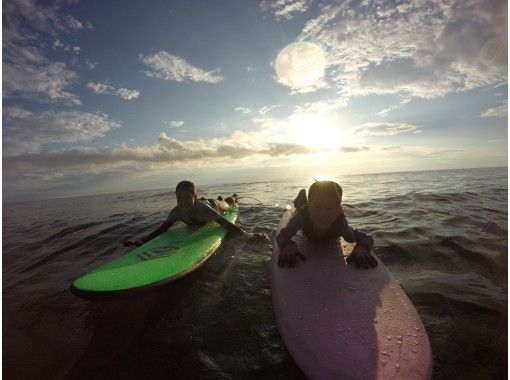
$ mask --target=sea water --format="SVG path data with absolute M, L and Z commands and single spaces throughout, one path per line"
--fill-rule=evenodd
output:
M 199 196 L 213 197 L 235 193 L 242 197 L 238 224 L 255 237 L 232 236 L 224 242 L 218 252 L 202 269 L 185 280 L 139 297 L 109 301 L 87 301 L 70 294 L 69 286 L 76 277 L 126 252 L 121 241 L 144 235 L 158 227 L 176 203 L 172 184 L 163 189 L 8 204 L 3 206 L 3 376 L 18 379 L 89 378 L 127 379 L 131 378 L 292 379 L 304 377 L 285 349 L 276 326 L 272 307 L 268 263 L 271 256 L 273 234 L 283 211 L 289 207 L 300 189 L 308 187 L 314 179 L 287 179 L 280 181 L 198 186 Z M 432 345 L 434 364 L 433 376 L 437 379 L 468 379 L 507 378 L 508 187 L 507 168 L 475 169 L 337 176 L 344 190 L 343 205 L 350 225 L 372 235 L 376 244 L 374 250 L 406 291 L 423 321 Z

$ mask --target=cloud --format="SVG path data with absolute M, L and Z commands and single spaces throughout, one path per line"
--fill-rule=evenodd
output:
M 78 46 L 66 45 L 58 39 L 56 39 L 53 45 L 53 49 L 62 49 L 67 52 L 70 51 L 74 52 L 74 53 L 78 54 L 81 52 L 81 48 Z
M 379 145 L 371 147 L 371 151 L 389 152 L 393 152 L 392 156 L 399 156 L 416 157 L 425 158 L 444 159 L 450 157 L 455 157 L 461 154 L 473 153 L 466 149 L 450 148 L 445 147 L 429 146 L 410 146 L 388 145 Z
M 222 139 L 187 141 L 180 141 L 168 136 L 164 133 L 160 134 L 157 144 L 153 145 L 135 147 L 124 145 L 99 149 L 81 148 L 47 151 L 34 151 L 4 156 L 4 170 L 11 176 L 21 171 L 25 173 L 33 172 L 38 174 L 59 172 L 66 173 L 73 172 L 78 168 L 82 170 L 92 170 L 100 172 L 114 168 L 137 165 L 144 168 L 165 167 L 181 167 L 190 163 L 201 164 L 210 164 L 214 161 L 218 163 L 230 159 L 238 159 L 251 158 L 255 156 L 266 156 L 275 157 L 305 154 L 315 152 L 315 150 L 298 144 L 271 142 L 256 142 L 248 138 L 249 134 L 237 131 L 229 137 Z
M 106 84 L 90 82 L 86 86 L 95 93 L 100 94 L 106 94 L 113 93 L 114 89 L 112 86 Z
M 339 150 L 345 153 L 353 153 L 370 150 L 370 147 L 366 146 L 343 146 L 339 148 L 341 149 Z
M 136 98 L 140 96 L 140 91 L 136 90 L 132 90 L 124 88 L 120 88 L 115 91 L 115 95 L 125 100 L 131 100 Z
M 82 23 L 71 15 L 66 15 L 65 18 L 67 25 L 70 29 L 80 30 L 84 28 Z M 90 22 L 89 25 L 91 25 Z
M 4 18 L 5 22 L 4 27 L 6 26 L 10 29 L 14 26 L 19 27 L 27 20 L 30 24 L 30 29 L 47 34 L 55 34 L 69 30 L 79 30 L 83 29 L 83 24 L 71 15 L 61 13 L 59 2 L 51 4 L 42 5 L 34 0 L 13 0 L 3 4 L 3 12 L 6 17 Z
M 244 114 L 248 114 L 252 112 L 252 110 L 246 107 L 242 106 L 235 108 L 235 111 L 240 112 Z
M 278 1 L 263 0 L 259 5 L 261 12 L 268 12 L 274 14 L 277 20 L 283 19 L 290 20 L 295 15 L 307 11 L 311 4 L 312 4 L 312 0 L 276 0 Z
M 507 117 L 508 113 L 508 105 L 506 104 L 501 106 L 487 109 L 484 113 L 481 114 L 481 117 L 491 117 L 502 118 Z
M 462 2 L 423 0 L 397 5 L 391 0 L 376 1 L 370 0 L 362 1 L 352 0 L 338 4 L 326 3 L 322 6 L 320 15 L 308 21 L 298 39 L 319 42 L 325 49 L 331 81 L 343 96 L 349 97 L 370 94 L 396 94 L 424 98 L 440 97 L 453 92 L 465 91 L 483 86 L 490 86 L 507 81 L 507 3 L 503 0 Z
M 72 105 L 82 105 L 81 101 L 78 96 L 64 90 L 77 80 L 77 74 L 66 67 L 65 63 L 58 62 L 54 63 L 46 61 L 40 64 L 36 63 L 30 64 L 22 61 L 19 63 L 12 63 L 4 62 L 3 67 L 3 88 L 4 96 L 19 96 L 29 98 L 33 98 L 45 102 L 61 102 Z
M 416 133 L 421 133 L 417 126 L 406 124 L 387 123 L 383 123 L 371 122 L 355 127 L 353 131 L 357 135 L 362 137 L 371 136 L 390 136 L 403 133 L 407 133 L 411 132 Z
M 96 94 L 105 94 L 117 96 L 125 100 L 131 100 L 136 98 L 140 96 L 140 91 L 136 90 L 130 90 L 125 88 L 121 88 L 117 89 L 112 86 L 107 84 L 90 82 L 86 86 Z
M 242 106 L 235 108 L 235 111 L 245 114 L 257 113 L 260 115 L 264 115 L 268 113 L 270 111 L 275 108 L 280 107 L 280 105 L 272 105 L 270 106 L 263 106 L 256 110 L 255 111 L 247 107 Z
M 70 105 L 81 105 L 80 97 L 66 90 L 77 81 L 77 74 L 68 68 L 65 63 L 52 61 L 46 58 L 43 51 L 46 39 L 50 36 L 57 41 L 54 48 L 67 47 L 56 37 L 60 34 L 70 33 L 83 28 L 82 22 L 71 16 L 60 13 L 59 3 L 48 5 L 42 5 L 30 0 L 13 0 L 3 4 L 3 97 L 16 96 L 33 99 L 44 102 L 59 102 Z M 78 53 L 81 49 L 76 46 L 67 46 L 69 50 Z
M 384 109 L 379 112 L 375 113 L 380 116 L 385 117 L 392 111 L 399 108 L 398 106 L 394 105 L 393 105 L 389 107 Z
M 305 103 L 301 105 L 296 106 L 295 113 L 314 113 L 318 114 L 329 113 L 337 111 L 347 105 L 347 98 L 340 98 L 338 99 L 330 99 L 309 103 Z
M 404 149 L 400 146 L 396 145 L 387 145 L 383 146 L 379 146 L 379 150 L 384 151 L 401 151 Z
M 264 106 L 258 109 L 257 111 L 260 115 L 264 115 L 268 113 L 270 111 L 275 108 L 280 107 L 280 105 L 272 105 L 270 106 Z
M 190 81 L 196 82 L 217 83 L 224 80 L 219 68 L 211 71 L 206 71 L 192 65 L 182 58 L 171 54 L 165 51 L 161 51 L 151 55 L 140 55 L 140 61 L 150 68 L 143 72 L 148 76 L 166 80 L 181 82 Z
M 4 154 L 15 155 L 38 152 L 43 145 L 61 143 L 70 143 L 82 141 L 88 141 L 98 137 L 103 137 L 110 129 L 120 128 L 120 123 L 110 119 L 107 115 L 99 113 L 71 112 L 57 112 L 49 111 L 38 113 L 34 113 L 19 107 L 6 107 L 3 112 L 3 142 Z
M 164 123 L 167 127 L 174 128 L 180 128 L 185 125 L 184 121 L 182 121 L 178 120 L 180 121 L 176 121 L 164 122 Z
M 99 63 L 88 59 L 85 60 L 85 65 L 91 70 L 93 70 L 97 65 Z

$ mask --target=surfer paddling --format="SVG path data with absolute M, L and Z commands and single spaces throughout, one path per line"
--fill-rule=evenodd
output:
M 180 220 L 188 225 L 196 226 L 205 224 L 210 221 L 215 221 L 229 231 L 243 234 L 245 233 L 243 229 L 230 222 L 220 214 L 224 212 L 232 205 L 236 203 L 238 198 L 236 194 L 224 199 L 221 196 L 216 199 L 208 199 L 202 198 L 199 200 L 196 193 L 194 184 L 189 181 L 180 181 L 176 187 L 177 206 L 172 209 L 163 223 L 154 231 L 148 235 L 137 240 L 129 240 L 124 242 L 124 246 L 139 246 L 151 240 L 166 231 L 176 222 Z
M 320 243 L 328 242 L 343 237 L 345 241 L 357 244 L 347 259 L 347 263 L 355 263 L 357 267 L 369 268 L 377 266 L 377 261 L 370 253 L 374 243 L 372 237 L 360 231 L 349 226 L 341 205 L 342 199 L 342 187 L 333 181 L 317 181 L 310 186 L 307 200 L 306 189 L 301 190 L 294 202 L 296 210 L 285 228 L 280 231 L 276 238 L 280 251 L 278 258 L 278 265 L 282 267 L 295 267 L 297 257 L 305 261 L 305 256 L 300 253 L 297 244 L 291 239 L 300 229 L 309 240 Z

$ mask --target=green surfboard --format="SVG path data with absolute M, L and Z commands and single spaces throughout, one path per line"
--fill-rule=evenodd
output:
M 99 298 L 111 295 L 119 295 L 125 293 L 135 293 L 165 284 L 176 280 L 194 271 L 203 265 L 216 251 L 227 233 L 226 229 L 215 222 L 210 222 L 201 227 L 175 226 L 143 245 L 132 250 L 120 257 L 106 263 L 76 279 L 71 286 L 71 291 L 78 296 L 86 298 Z M 223 216 L 233 224 L 237 218 L 239 206 L 235 203 Z

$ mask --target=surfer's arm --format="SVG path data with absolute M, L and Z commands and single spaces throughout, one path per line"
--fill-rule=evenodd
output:
M 292 238 L 302 226 L 300 213 L 295 213 L 290 219 L 286 227 L 283 228 L 276 237 L 276 241 L 279 247 L 280 251 L 277 264 L 281 267 L 294 267 L 296 264 L 296 259 L 299 258 L 302 260 L 306 260 L 306 257 L 300 253 L 297 244 L 292 239 Z
M 377 261 L 370 253 L 374 245 L 373 237 L 349 226 L 346 219 L 345 221 L 342 236 L 346 242 L 356 243 L 356 245 L 351 253 L 347 258 L 347 263 L 351 264 L 353 261 L 358 268 L 362 267 L 366 268 L 370 267 L 374 267 L 378 265 Z
M 144 243 L 145 243 L 149 241 L 158 236 L 164 232 L 165 232 L 173 225 L 173 221 L 165 220 L 160 227 L 159 227 L 154 231 L 148 235 L 139 239 Z
M 371 236 L 349 226 L 347 221 L 348 220 L 344 219 L 344 224 L 341 235 L 346 242 L 352 243 L 356 243 L 364 248 L 368 251 L 372 250 L 374 245 L 374 241 Z
M 173 225 L 172 221 L 165 220 L 161 226 L 150 234 L 137 240 L 130 240 L 124 241 L 124 246 L 128 247 L 133 246 L 139 246 L 151 240 L 167 230 Z
M 237 226 L 226 219 L 209 205 L 205 203 L 201 202 L 197 207 L 197 212 L 200 216 L 202 221 L 215 221 L 222 226 L 228 230 L 226 231 L 233 232 L 243 234 L 246 232 L 243 229 Z
M 295 244 L 292 238 L 301 228 L 302 223 L 301 222 L 301 218 L 299 213 L 295 213 L 290 219 L 286 227 L 283 228 L 276 237 L 276 241 L 280 249 L 283 250 L 287 245 L 291 244 Z
M 241 228 L 230 222 L 224 218 L 220 216 L 216 221 L 219 224 L 224 227 L 230 232 L 232 232 L 241 234 L 245 235 L 245 231 Z

